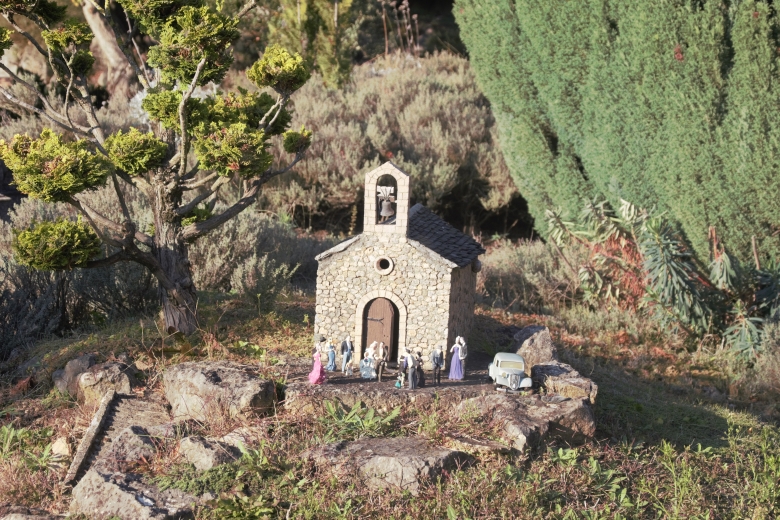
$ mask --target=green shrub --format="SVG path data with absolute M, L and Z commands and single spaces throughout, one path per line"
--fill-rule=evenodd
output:
M 450 215 L 477 231 L 487 218 L 500 216 L 503 222 L 509 203 L 520 197 L 496 144 L 497 128 L 487 102 L 477 87 L 468 60 L 451 54 L 440 53 L 420 59 L 403 56 L 381 58 L 354 68 L 351 82 L 339 91 L 330 90 L 315 80 L 304 84 L 296 101 L 291 125 L 295 128 L 304 125 L 315 134 L 306 157 L 290 172 L 269 183 L 260 195 L 261 207 L 278 215 L 293 215 L 300 226 L 306 228 L 314 226 L 336 232 L 348 232 L 351 212 L 356 206 L 360 214 L 356 220 L 361 223 L 365 173 L 389 159 L 412 176 L 412 198 L 440 214 Z M 284 154 L 284 143 L 276 143 L 274 155 Z M 522 215 L 508 215 L 512 219 L 524 219 Z
M 239 265 L 231 275 L 231 285 L 234 291 L 250 297 L 255 303 L 259 312 L 266 313 L 271 311 L 277 298 L 290 284 L 291 279 L 298 266 L 291 267 L 283 263 L 278 264 L 266 255 L 259 257 L 255 253 Z
M 618 207 L 621 198 L 645 208 L 655 207 L 680 228 L 701 263 L 709 259 L 708 228 L 714 225 L 726 246 L 740 258 L 750 258 L 752 234 L 756 236 L 763 259 L 780 254 L 780 213 L 775 199 L 780 187 L 778 146 L 780 135 L 777 84 L 780 58 L 776 37 L 780 23 L 772 2 L 757 0 L 740 2 L 665 0 L 638 3 L 632 0 L 545 2 L 526 0 L 456 0 L 454 12 L 481 88 L 490 101 L 500 129 L 501 144 L 512 175 L 538 224 L 547 208 L 560 208 L 564 218 L 574 218 L 586 201 L 601 197 Z
M 98 255 L 101 251 L 101 241 L 92 228 L 85 224 L 80 219 L 76 222 L 61 219 L 51 222 L 43 222 L 35 224 L 28 230 L 15 232 L 13 246 L 16 258 L 21 264 L 45 271 L 69 269 L 85 266 L 88 260 Z
M 14 181 L 19 191 L 33 197 L 49 202 L 60 202 L 68 200 L 70 196 L 102 186 L 110 172 L 111 164 L 106 157 L 96 155 L 89 150 L 88 141 L 65 142 L 60 135 L 47 128 L 41 133 L 40 138 L 34 139 L 26 135 L 16 135 L 10 144 L 0 140 L 0 157 L 14 173 Z

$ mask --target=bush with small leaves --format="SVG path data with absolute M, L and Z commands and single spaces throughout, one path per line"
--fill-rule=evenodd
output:
M 236 27 L 238 20 L 229 18 L 204 7 L 185 6 L 180 9 L 176 15 L 166 20 L 159 34 L 160 45 L 151 47 L 148 54 L 148 64 L 161 70 L 161 80 L 168 85 L 179 81 L 187 85 L 192 81 L 201 62 L 201 71 L 196 83 L 200 86 L 213 81 L 219 83 L 233 62 L 231 43 L 240 35 Z
M 310 77 L 310 72 L 305 68 L 303 59 L 299 54 L 292 55 L 279 45 L 271 45 L 266 50 L 262 58 L 255 63 L 247 72 L 247 77 L 259 87 L 270 87 L 281 95 L 287 96 L 302 87 Z
M 300 132 L 288 131 L 283 134 L 283 145 L 286 152 L 291 153 L 299 153 L 305 151 L 311 144 L 311 139 L 312 133 L 308 131 L 302 126 Z
M 34 139 L 26 135 L 16 135 L 10 144 L 0 141 L 0 157 L 14 174 L 14 181 L 19 191 L 33 197 L 49 202 L 68 201 L 71 196 L 89 189 L 94 189 L 104 184 L 111 169 L 111 163 L 106 157 L 92 153 L 87 140 L 78 140 L 74 142 L 65 142 L 60 135 L 56 134 L 50 129 L 44 129 L 39 139 Z
M 22 264 L 41 270 L 61 270 L 85 266 L 88 261 L 101 253 L 101 241 L 91 227 L 79 220 L 75 222 L 59 218 L 56 222 L 44 222 L 38 223 L 26 231 L 17 232 L 13 244 L 16 260 Z
M 113 165 L 131 176 L 138 175 L 160 166 L 167 152 L 167 144 L 156 138 L 151 132 L 144 134 L 132 127 L 129 132 L 123 134 L 121 130 L 107 138 L 104 146 Z

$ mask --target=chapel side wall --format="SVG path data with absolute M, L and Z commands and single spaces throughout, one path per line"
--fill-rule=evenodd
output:
M 477 275 L 470 264 L 462 268 L 455 268 L 452 272 L 451 290 L 449 303 L 451 311 L 450 315 L 447 351 L 449 357 L 449 350 L 455 342 L 456 336 L 463 336 L 468 343 L 470 333 L 472 329 L 475 304 L 476 281 Z
M 451 276 L 450 269 L 438 260 L 412 247 L 405 238 L 393 234 L 373 235 L 361 235 L 359 240 L 344 251 L 320 261 L 318 269 L 315 326 L 315 335 L 334 336 L 334 342 L 340 343 L 347 333 L 353 337 L 356 350 L 361 350 L 361 339 L 358 335 L 362 329 L 362 318 L 364 307 L 373 297 L 385 295 L 399 307 L 399 352 L 405 346 L 422 349 L 423 357 L 426 362 L 432 347 L 445 341 L 448 337 Z M 386 275 L 380 274 L 374 267 L 380 257 L 390 258 L 394 264 L 392 272 Z

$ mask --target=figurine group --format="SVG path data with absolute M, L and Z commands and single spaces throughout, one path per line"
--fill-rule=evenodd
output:
M 361 378 L 369 380 L 376 379 L 381 383 L 383 375 L 386 371 L 392 349 L 383 343 L 374 341 L 368 347 L 358 366 Z M 425 376 L 421 351 L 413 352 L 405 347 L 401 356 L 396 387 L 401 389 L 408 381 L 408 389 L 413 390 L 425 386 Z M 326 337 L 321 336 L 315 346 L 313 354 L 314 364 L 308 379 L 311 384 L 322 384 L 327 380 L 327 372 L 336 371 L 336 349 L 332 338 L 328 338 L 327 345 L 323 346 Z M 463 380 L 465 371 L 465 360 L 467 356 L 467 346 L 463 337 L 458 336 L 450 350 L 452 357 L 448 378 L 452 380 Z M 429 360 L 433 368 L 433 385 L 441 385 L 441 373 L 445 366 L 446 354 L 440 345 L 436 345 L 430 354 Z M 342 374 L 351 376 L 354 346 L 349 335 L 341 342 Z M 327 357 L 327 365 L 323 367 L 322 362 L 323 351 Z

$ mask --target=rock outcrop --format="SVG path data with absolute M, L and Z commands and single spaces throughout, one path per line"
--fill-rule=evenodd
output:
M 216 466 L 235 461 L 241 456 L 241 452 L 230 444 L 195 436 L 182 439 L 179 444 L 179 451 L 185 458 L 189 462 L 194 465 L 197 470 L 204 471 L 211 469 Z
M 571 442 L 579 442 L 595 434 L 595 419 L 591 408 L 585 399 L 571 399 L 559 396 L 541 396 L 537 395 L 521 396 L 501 394 L 494 394 L 463 401 L 457 408 L 459 413 L 477 413 L 491 418 L 502 426 L 505 439 L 517 449 L 523 451 L 527 446 L 537 444 L 550 436 L 555 436 Z
M 398 438 L 366 438 L 355 441 L 334 443 L 304 452 L 303 458 L 311 460 L 320 468 L 329 468 L 336 473 L 349 474 L 356 472 L 365 478 L 368 486 L 377 489 L 393 487 L 409 491 L 413 496 L 419 494 L 421 484 L 427 481 L 432 481 L 446 469 L 451 469 L 469 460 L 469 456 L 465 453 L 444 448 L 430 446 L 424 438 L 396 437 Z
M 139 475 L 116 473 L 105 473 L 91 468 L 73 490 L 70 514 L 83 514 L 94 520 L 105 520 L 113 518 L 140 520 L 171 520 L 177 518 L 192 518 L 191 509 L 198 499 L 181 491 L 171 489 L 161 492 L 156 488 L 145 483 Z
M 193 419 L 201 422 L 206 420 L 209 413 L 221 414 L 226 413 L 233 417 L 241 415 L 270 413 L 277 401 L 274 382 L 263 379 L 253 367 L 225 361 L 219 362 L 188 362 L 170 367 L 164 374 L 165 394 L 172 408 L 172 414 L 175 421 Z
M 112 388 L 117 394 L 124 395 L 128 395 L 132 393 L 132 388 L 138 384 L 134 374 L 134 370 L 126 364 L 118 362 L 110 362 L 92 366 L 78 377 L 78 382 L 80 397 L 86 405 L 98 403 L 107 392 Z
M 548 328 L 545 326 L 532 325 L 524 328 L 514 335 L 510 351 L 519 354 L 524 358 L 527 367 L 531 368 L 535 365 L 558 360 L 557 349 L 553 342 Z
M 62 394 L 77 398 L 79 394 L 79 386 L 78 381 L 81 374 L 85 372 L 96 364 L 96 356 L 93 354 L 85 354 L 68 362 L 64 369 L 56 370 L 52 375 L 53 382 L 58 391 Z
M 47 511 L 39 509 L 25 507 L 23 506 L 0 506 L 0 520 L 55 520 L 61 518 L 57 516 L 49 514 Z
M 595 404 L 598 387 L 592 380 L 583 376 L 572 367 L 567 364 L 556 361 L 552 361 L 532 366 L 531 375 L 534 385 L 545 390 L 547 394 L 552 394 L 573 399 L 587 399 L 591 404 Z

